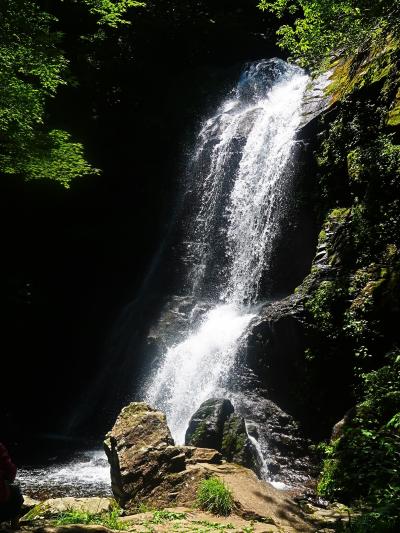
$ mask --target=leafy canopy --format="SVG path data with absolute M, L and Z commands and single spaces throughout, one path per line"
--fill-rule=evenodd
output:
M 56 180 L 67 187 L 73 178 L 99 172 L 85 160 L 83 146 L 79 143 L 73 141 L 69 133 L 59 130 L 49 129 L 46 125 L 48 118 L 46 111 L 46 104 L 49 98 L 55 98 L 59 86 L 68 84 L 68 60 L 62 48 L 63 34 L 55 29 L 57 18 L 53 15 L 44 11 L 37 2 L 30 0 L 2 0 L 0 4 L 0 172 L 4 174 L 19 174 L 25 179 L 46 178 Z M 123 17 L 129 8 L 143 5 L 143 3 L 132 0 L 78 0 L 95 19 L 99 26 L 115 28 L 120 24 L 129 23 Z M 63 1 L 57 0 L 55 4 Z
M 144 2 L 133 0 L 121 0 L 117 1 L 107 0 L 82 0 L 82 2 L 88 6 L 90 13 L 99 17 L 98 22 L 99 25 L 104 25 L 115 28 L 120 24 L 129 24 L 130 22 L 124 18 L 126 11 L 132 7 L 141 7 L 146 6 Z
M 258 5 L 259 9 L 269 11 L 280 17 L 286 16 L 293 22 L 281 26 L 277 32 L 280 39 L 279 43 L 281 47 L 287 49 L 303 65 L 318 66 L 323 60 L 328 59 L 332 52 L 340 52 L 346 55 L 367 46 L 372 42 L 378 40 L 384 41 L 388 35 L 397 35 L 399 28 L 400 0 L 261 0 Z

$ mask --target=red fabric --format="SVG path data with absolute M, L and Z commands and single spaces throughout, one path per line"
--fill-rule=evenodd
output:
M 0 443 L 0 503 L 7 501 L 9 494 L 9 490 L 6 482 L 11 483 L 15 480 L 17 470 L 11 459 L 5 446 Z

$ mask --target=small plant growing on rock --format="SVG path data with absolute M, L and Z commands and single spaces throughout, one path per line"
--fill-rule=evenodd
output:
M 232 511 L 233 507 L 233 497 L 231 492 L 219 478 L 215 477 L 211 477 L 204 480 L 200 483 L 197 493 L 197 502 L 200 508 L 215 514 L 225 516 L 229 515 Z
M 125 524 L 119 520 L 121 512 L 120 509 L 116 508 L 107 512 L 99 513 L 91 513 L 84 511 L 76 510 L 72 509 L 61 513 L 56 518 L 54 522 L 56 526 L 59 526 L 75 524 L 96 525 L 102 525 L 110 529 L 117 530 L 121 530 L 125 529 Z

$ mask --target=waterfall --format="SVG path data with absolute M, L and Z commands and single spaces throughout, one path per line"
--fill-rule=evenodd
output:
M 181 290 L 193 303 L 188 315 L 189 325 L 184 339 L 168 347 L 145 387 L 145 401 L 165 411 L 172 434 L 177 443 L 183 443 L 186 429 L 191 416 L 203 401 L 216 396 L 229 397 L 229 381 L 234 373 L 238 350 L 245 341 L 252 320 L 257 314 L 257 306 L 262 283 L 268 279 L 275 244 L 286 205 L 291 172 L 291 160 L 296 130 L 300 121 L 301 104 L 308 78 L 301 69 L 277 59 L 259 61 L 246 66 L 236 86 L 213 115 L 202 124 L 194 149 L 189 158 L 186 198 L 190 206 L 190 216 L 185 219 L 184 251 L 180 259 L 186 268 Z

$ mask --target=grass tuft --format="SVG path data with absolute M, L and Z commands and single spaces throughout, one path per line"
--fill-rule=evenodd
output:
M 204 480 L 200 483 L 197 493 L 197 504 L 202 509 L 217 515 L 227 516 L 232 512 L 233 506 L 233 498 L 232 493 L 220 479 L 216 477 L 211 477 Z

